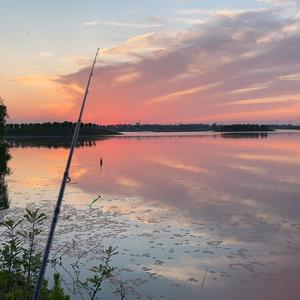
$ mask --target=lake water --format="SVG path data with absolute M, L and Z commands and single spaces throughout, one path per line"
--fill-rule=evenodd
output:
M 74 283 L 77 275 L 82 281 L 89 275 L 89 268 L 100 263 L 101 250 L 111 245 L 117 248 L 118 254 L 112 258 L 112 265 L 118 268 L 113 281 L 107 282 L 99 295 L 103 299 L 121 299 L 117 288 L 121 280 L 124 284 L 127 294 L 125 299 L 182 299 L 279 300 L 300 299 L 300 132 L 286 132 L 263 134 L 228 134 L 222 135 L 213 133 L 129 134 L 89 142 L 76 149 L 70 175 L 71 181 L 67 186 L 51 258 L 61 257 L 61 263 L 48 267 L 48 276 L 56 270 L 62 273 L 64 284 L 73 299 L 84 299 L 85 293 Z M 22 214 L 25 206 L 38 206 L 51 218 L 68 152 L 60 143 L 55 146 L 32 143 L 18 143 L 10 149 L 13 159 L 8 163 L 13 173 L 7 177 L 10 202 L 10 208 L 1 214 L 15 217 Z M 100 199 L 89 207 L 90 203 L 101 194 Z M 104 166 L 98 165 L 101 157 Z

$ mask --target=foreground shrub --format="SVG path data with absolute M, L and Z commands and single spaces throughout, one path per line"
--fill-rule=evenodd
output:
M 41 226 L 46 217 L 44 213 L 40 213 L 39 209 L 33 210 L 27 209 L 23 219 L 18 221 L 7 219 L 0 223 L 5 229 L 4 235 L 5 239 L 0 248 L 0 300 L 28 300 L 32 298 L 35 283 L 41 262 L 41 252 L 38 251 L 37 238 L 42 231 Z M 45 279 L 43 286 L 40 299 L 43 300 L 68 300 L 70 296 L 66 296 L 61 287 L 60 274 L 54 274 L 54 285 L 52 289 L 48 289 L 48 283 Z M 17 230 L 22 222 L 26 222 L 24 229 Z

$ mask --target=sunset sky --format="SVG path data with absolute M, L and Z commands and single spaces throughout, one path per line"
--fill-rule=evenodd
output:
M 139 120 L 143 123 L 233 123 L 237 122 L 292 123 L 300 124 L 300 0 L 153 0 L 149 1 L 131 0 L 112 0 L 108 1 L 94 0 L 48 0 L 13 0 L 7 1 L 1 0 L 0 5 L 0 33 L 1 37 L 0 76 L 0 97 L 4 99 L 8 107 L 10 117 L 9 122 L 38 122 L 72 120 L 76 119 L 92 61 L 97 48 L 101 49 L 93 79 L 84 118 L 84 122 L 94 122 L 102 124 L 133 123 Z

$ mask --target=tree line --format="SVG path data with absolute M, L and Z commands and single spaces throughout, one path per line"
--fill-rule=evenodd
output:
M 216 131 L 225 132 L 240 132 L 259 131 L 272 131 L 274 130 L 267 125 L 253 124 L 233 124 L 231 125 L 222 125 L 217 127 Z
M 124 124 L 108 125 L 104 126 L 104 128 L 117 131 L 120 132 L 135 132 L 142 131 L 163 132 L 177 132 L 181 131 L 183 132 L 200 131 L 204 131 L 211 130 L 211 125 L 205 124 L 142 124 L 136 123 L 138 124 Z
M 72 122 L 64 121 L 66 122 L 57 122 L 35 123 L 8 124 L 5 125 L 5 134 L 8 136 L 72 136 L 76 125 L 76 123 Z M 80 130 L 80 135 L 92 136 L 105 135 L 114 135 L 119 133 L 103 127 L 94 123 L 81 123 Z
M 205 131 L 220 131 L 222 132 L 227 131 L 231 132 L 238 131 L 271 131 L 272 129 L 269 125 L 253 124 L 240 124 L 224 125 L 213 123 L 215 124 L 201 124 L 203 123 L 195 124 L 142 124 L 139 123 L 135 124 L 126 124 L 108 125 L 103 127 L 120 132 L 136 132 L 141 131 L 164 132 L 182 132 Z
M 249 131 L 271 131 L 275 129 L 300 129 L 300 126 L 288 124 L 289 125 L 281 124 L 231 124 L 227 125 L 212 123 L 214 124 L 201 124 L 203 123 L 195 124 L 139 124 L 141 123 L 131 124 L 99 125 L 95 123 L 81 123 L 80 136 L 87 136 L 115 135 L 121 132 L 142 132 L 146 131 L 157 132 L 185 132 L 208 131 L 230 132 Z M 7 136 L 72 136 L 77 123 L 65 121 L 63 122 L 28 123 L 14 124 L 4 124 L 0 122 L 0 136 L 4 131 Z

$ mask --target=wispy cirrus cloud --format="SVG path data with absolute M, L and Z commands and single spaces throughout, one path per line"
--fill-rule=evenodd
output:
M 157 28 L 162 26 L 156 22 L 154 23 L 133 23 L 114 21 L 105 21 L 93 20 L 91 21 L 85 22 L 81 25 L 89 27 L 96 26 L 101 26 L 120 27 L 125 27 L 138 29 L 142 29 Z
M 250 99 L 240 100 L 233 102 L 227 104 L 240 105 L 249 105 L 266 104 L 270 103 L 272 104 L 277 103 L 281 103 L 286 104 L 290 102 L 296 102 L 300 103 L 300 99 L 298 94 L 294 95 L 293 95 L 274 97 L 276 96 L 270 97 L 260 98 Z
M 300 73 L 296 73 L 298 74 L 294 74 L 284 75 L 279 77 L 280 80 L 289 81 L 300 81 Z
M 182 15 L 189 15 L 210 14 L 214 11 L 206 9 L 205 9 L 193 8 L 195 9 L 177 9 L 173 11 L 176 13 Z
M 194 87 L 177 91 L 171 93 L 166 95 L 161 96 L 150 101 L 153 103 L 161 102 L 172 101 L 177 99 L 181 99 L 187 96 L 199 93 L 201 92 L 217 86 L 221 84 L 221 82 L 216 82 L 218 83 L 212 83 L 207 85 Z
M 262 90 L 268 88 L 268 84 L 255 84 L 255 85 L 247 87 L 248 88 L 243 88 L 229 91 L 228 94 L 242 94 L 251 92 L 256 91 Z
M 145 56 L 152 56 L 159 52 L 166 51 L 169 47 L 173 47 L 175 42 L 172 37 L 161 34 L 157 34 L 153 32 L 150 32 L 129 38 L 126 42 L 120 44 L 113 47 L 104 49 L 101 51 L 103 60 L 127 62 L 132 61 L 137 61 L 141 60 Z
M 44 75 L 34 74 L 36 75 L 21 76 L 10 78 L 7 80 L 14 81 L 15 81 L 22 84 L 31 85 L 48 85 L 53 84 L 53 82 L 59 78 L 58 76 Z
M 99 20 L 91 20 L 93 21 L 88 21 L 83 23 L 84 26 L 95 26 L 99 25 Z
M 53 53 L 46 51 L 41 51 L 39 54 L 39 56 L 44 57 L 48 57 L 53 56 Z
M 261 2 L 269 3 L 271 4 L 278 5 L 283 6 L 281 5 L 292 4 L 300 4 L 300 0 L 258 0 Z

